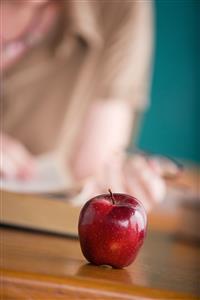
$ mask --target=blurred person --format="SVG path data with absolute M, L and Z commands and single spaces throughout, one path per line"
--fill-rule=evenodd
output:
M 160 168 L 141 155 L 128 157 L 125 152 L 130 140 L 132 132 L 137 125 L 137 117 L 147 105 L 148 92 L 151 73 L 152 46 L 153 34 L 152 7 L 151 1 L 101 0 L 62 0 L 58 1 L 50 0 L 1 0 L 2 27 L 1 32 L 1 104 L 1 154 L 0 175 L 5 178 L 19 178 L 24 179 L 34 176 L 35 157 L 42 153 L 55 151 L 65 165 L 70 184 L 80 181 L 84 183 L 83 193 L 93 194 L 104 191 L 109 187 L 115 191 L 129 193 L 139 198 L 148 210 L 155 203 L 163 199 L 166 189 Z

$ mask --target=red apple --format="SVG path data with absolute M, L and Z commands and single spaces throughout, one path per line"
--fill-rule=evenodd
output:
M 110 193 L 97 196 L 88 201 L 81 210 L 78 227 L 80 243 L 83 254 L 88 261 L 96 265 L 109 265 L 115 268 L 122 268 L 127 266 L 133 262 L 137 254 L 143 243 L 146 233 L 147 217 L 144 209 L 140 202 L 135 198 L 126 194 L 114 193 L 114 194 L 109 190 Z

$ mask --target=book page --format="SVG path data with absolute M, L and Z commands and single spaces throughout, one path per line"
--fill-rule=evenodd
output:
M 67 188 L 67 180 L 65 176 L 63 171 L 59 168 L 58 164 L 53 157 L 49 155 L 44 155 L 46 156 L 41 156 L 37 158 L 36 165 L 36 173 L 37 175 L 33 178 L 29 180 L 4 179 L 0 179 L 0 185 L 1 189 L 14 192 L 25 193 L 46 193 L 63 190 Z

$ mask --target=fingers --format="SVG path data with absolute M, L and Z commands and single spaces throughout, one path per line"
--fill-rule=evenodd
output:
M 166 186 L 164 181 L 161 177 L 149 164 L 147 160 L 143 157 L 139 155 L 127 160 L 124 155 L 115 155 L 112 160 L 111 160 L 106 164 L 100 177 L 96 179 L 98 188 L 99 188 L 99 193 L 105 193 L 110 187 L 114 192 L 121 193 L 126 193 L 131 195 L 137 198 L 144 206 L 147 211 L 150 211 L 152 207 L 156 204 L 161 202 L 164 198 L 166 193 Z
M 149 157 L 148 160 L 149 164 L 151 167 L 153 169 L 160 175 L 163 177 L 168 178 L 174 178 L 178 176 L 182 171 L 183 167 L 179 162 L 176 162 L 176 161 L 166 157 L 162 157 L 157 156 L 153 157 Z
M 160 175 L 155 172 L 148 163 L 148 162 L 143 156 L 137 156 L 131 160 L 129 160 L 125 167 L 126 187 L 129 193 L 135 194 L 136 198 L 138 197 L 139 200 L 144 203 L 145 208 L 149 211 L 154 204 L 159 203 L 163 200 L 166 193 L 166 186 L 164 180 L 160 176 Z
M 146 211 L 148 212 L 151 210 L 152 204 L 147 194 L 145 193 L 144 188 L 140 183 L 137 177 L 135 175 L 134 178 L 127 174 L 125 176 L 126 187 L 126 191 L 128 195 L 129 194 L 138 199 L 143 205 Z
M 12 178 L 16 176 L 17 174 L 17 168 L 15 164 L 13 162 L 11 158 L 10 160 L 10 157 L 6 155 L 2 155 L 0 165 L 0 173 L 1 177 L 6 178 Z
M 78 204 L 86 202 L 87 200 L 98 194 L 108 193 L 107 192 L 109 188 L 115 193 L 124 193 L 129 194 L 138 199 L 144 206 L 147 212 L 149 212 L 155 204 L 160 203 L 164 198 L 166 194 L 166 186 L 164 181 L 160 175 L 155 171 L 144 156 L 138 155 L 128 159 L 123 155 L 116 154 L 104 167 L 98 177 L 93 177 L 87 181 L 81 193 L 77 199 L 76 198 Z
M 109 188 L 115 192 L 121 193 L 125 193 L 126 192 L 125 187 L 123 181 L 123 175 L 122 171 L 124 160 L 125 159 L 124 155 L 119 154 L 115 154 L 111 160 L 104 166 L 103 172 L 100 177 L 99 182 L 102 190 L 106 191 L 107 192 Z
M 1 135 L 1 151 L 0 170 L 0 174 L 2 177 L 9 178 L 15 178 L 26 179 L 30 178 L 34 175 L 35 171 L 35 163 L 34 159 L 28 152 L 23 145 L 22 145 L 18 142 L 4 135 Z

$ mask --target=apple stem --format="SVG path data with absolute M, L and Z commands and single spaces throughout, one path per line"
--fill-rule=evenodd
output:
M 108 189 L 108 191 L 110 194 L 112 201 L 113 204 L 115 204 L 115 199 L 113 194 L 111 190 L 112 189 Z

